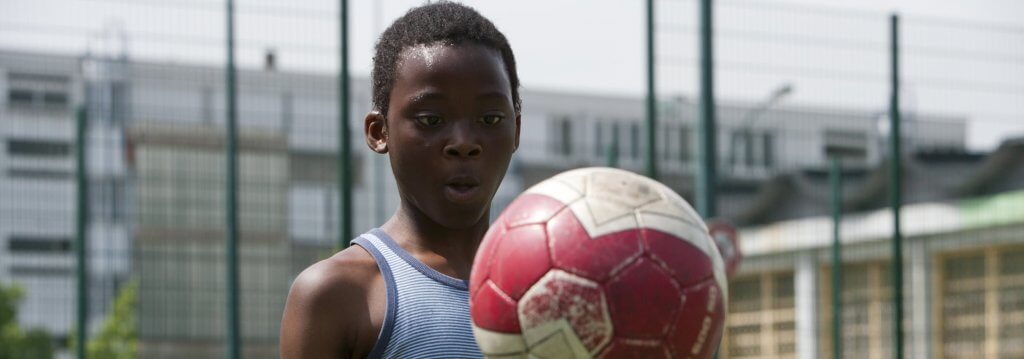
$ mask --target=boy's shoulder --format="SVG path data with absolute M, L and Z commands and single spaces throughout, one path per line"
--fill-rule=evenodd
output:
M 373 257 L 365 250 L 357 246 L 352 246 L 312 265 L 299 274 L 293 284 L 292 292 L 298 292 L 315 301 L 320 300 L 328 300 L 336 304 L 338 299 L 354 299 L 358 294 L 365 298 L 365 291 L 381 273 Z
M 376 342 L 382 315 L 384 309 L 374 304 L 384 292 L 380 272 L 374 259 L 366 250 L 352 246 L 308 267 L 293 282 L 288 298 L 282 323 L 282 357 L 303 357 L 311 353 L 329 353 L 333 356 L 358 357 L 367 355 Z

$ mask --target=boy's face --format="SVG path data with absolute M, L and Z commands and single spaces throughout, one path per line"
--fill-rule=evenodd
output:
M 476 44 L 457 45 L 433 44 L 406 48 L 400 59 L 391 93 L 387 118 L 372 114 L 367 117 L 366 134 L 370 148 L 380 153 L 389 152 L 393 171 L 403 198 L 431 220 L 447 228 L 466 228 L 478 223 L 488 212 L 490 202 L 506 171 L 512 155 L 518 146 L 520 119 L 514 109 L 509 80 L 498 51 Z

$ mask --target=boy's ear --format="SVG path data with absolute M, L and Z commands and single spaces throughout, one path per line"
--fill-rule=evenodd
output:
M 380 154 L 384 154 L 388 152 L 388 130 L 385 116 L 378 110 L 373 110 L 367 114 L 364 120 L 364 132 L 367 145 L 372 151 Z
M 514 152 L 518 149 L 520 141 L 521 119 L 521 114 L 517 114 L 515 118 L 515 134 L 514 147 L 513 152 Z

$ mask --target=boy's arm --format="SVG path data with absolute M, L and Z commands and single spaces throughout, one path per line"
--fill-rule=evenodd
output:
M 374 276 L 380 273 L 371 257 L 368 262 L 356 252 L 362 249 L 351 248 L 325 260 L 317 263 L 303 271 L 296 279 L 292 286 L 285 306 L 280 333 L 280 353 L 282 358 L 295 359 L 331 358 L 365 356 L 369 350 L 360 347 L 360 339 L 365 337 L 365 328 L 368 321 L 367 289 Z

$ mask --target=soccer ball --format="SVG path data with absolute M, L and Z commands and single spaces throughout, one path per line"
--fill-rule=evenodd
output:
M 727 290 L 724 265 L 703 221 L 686 201 L 663 184 L 633 173 L 609 168 L 586 168 L 564 172 L 532 187 L 510 204 L 492 225 L 481 243 L 473 266 L 470 283 L 470 307 L 475 339 L 486 357 L 590 358 L 642 357 L 711 358 L 722 336 Z

